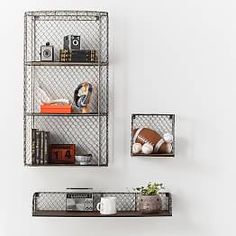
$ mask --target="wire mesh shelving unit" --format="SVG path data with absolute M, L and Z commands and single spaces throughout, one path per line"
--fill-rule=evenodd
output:
M 170 193 L 166 192 L 160 193 L 161 200 L 162 204 L 160 212 L 156 213 L 148 214 L 141 213 L 139 210 L 139 194 L 134 192 L 93 192 L 93 211 L 67 211 L 66 200 L 66 196 L 67 192 L 37 192 L 33 194 L 32 211 L 32 216 L 57 217 L 107 217 L 139 217 L 162 216 L 172 216 L 172 197 Z M 101 215 L 97 210 L 96 206 L 100 201 L 102 197 L 116 197 L 117 214 L 113 215 Z
M 131 156 L 133 156 L 142 157 L 142 156 L 154 158 L 171 158 L 175 156 L 175 115 L 173 114 L 132 114 L 131 117 L 131 143 L 130 150 Z M 134 143 L 133 139 L 132 132 L 135 129 L 139 129 L 141 128 L 148 128 L 153 130 L 157 132 L 162 136 L 166 133 L 171 133 L 169 134 L 173 135 L 172 149 L 171 153 L 167 154 L 152 153 L 147 155 L 142 153 L 134 154 L 132 151 L 132 147 Z
M 25 13 L 24 24 L 25 31 L 24 32 L 24 164 L 28 166 L 35 166 L 32 160 L 32 129 L 38 129 L 50 132 L 50 144 L 70 144 L 72 143 L 76 145 L 76 154 L 81 155 L 92 154 L 92 159 L 88 166 L 108 166 L 108 75 L 109 66 L 108 45 L 108 13 L 96 11 L 31 11 Z M 90 104 L 91 112 L 84 114 L 75 112 L 70 114 L 44 114 L 40 113 L 41 94 L 42 89 L 54 99 L 63 98 L 73 101 L 74 91 L 80 83 L 87 81 L 93 85 L 93 92 Z M 59 62 L 59 50 L 63 48 L 63 38 L 67 35 L 80 35 L 81 44 L 81 49 L 88 50 L 96 50 L 98 61 L 94 63 L 64 62 Z M 49 62 L 40 61 L 40 47 L 47 42 L 54 46 L 54 61 Z M 42 166 L 51 166 L 54 164 L 42 164 Z

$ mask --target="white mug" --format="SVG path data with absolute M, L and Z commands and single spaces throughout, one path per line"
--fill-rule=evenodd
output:
M 106 215 L 115 214 L 117 213 L 116 206 L 116 197 L 102 197 L 100 202 L 97 205 L 97 210 L 101 212 L 99 213 Z

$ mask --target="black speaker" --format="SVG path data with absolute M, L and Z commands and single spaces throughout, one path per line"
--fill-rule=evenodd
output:
M 80 36 L 74 35 L 68 35 L 64 37 L 64 49 L 71 50 L 69 51 L 76 50 L 80 50 Z

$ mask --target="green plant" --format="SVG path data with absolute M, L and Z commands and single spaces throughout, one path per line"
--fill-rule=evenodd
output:
M 146 187 L 143 186 L 135 188 L 134 190 L 145 196 L 149 196 L 158 195 L 161 189 L 164 189 L 164 187 L 162 183 L 152 182 L 154 183 L 149 182 Z

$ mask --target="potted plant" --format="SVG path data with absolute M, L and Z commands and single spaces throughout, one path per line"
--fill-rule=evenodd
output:
M 146 187 L 143 186 L 135 188 L 135 189 L 140 195 L 138 202 L 138 207 L 140 212 L 141 211 L 143 213 L 156 213 L 160 212 L 162 204 L 161 199 L 159 194 L 160 192 L 160 190 L 164 189 L 164 187 L 162 183 L 152 182 L 154 183 L 149 182 Z

